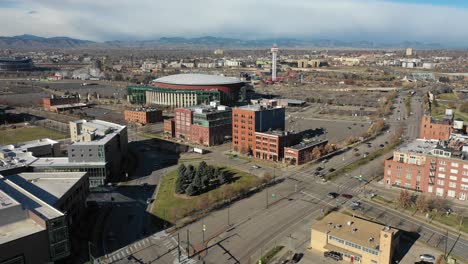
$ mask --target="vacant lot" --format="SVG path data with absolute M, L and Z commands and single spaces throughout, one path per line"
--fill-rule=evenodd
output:
M 48 129 L 37 127 L 25 127 L 21 128 L 0 130 L 0 143 L 3 145 L 11 144 L 15 144 L 21 142 L 40 139 L 45 138 L 58 139 L 62 139 L 66 137 L 66 135 Z
M 205 193 L 191 197 L 179 195 L 175 194 L 175 186 L 177 175 L 177 169 L 165 175 L 161 181 L 158 194 L 153 208 L 153 214 L 160 218 L 172 223 L 196 211 L 208 208 L 211 204 L 233 196 L 233 194 L 242 190 L 247 190 L 259 184 L 261 180 L 256 176 L 231 168 L 221 168 L 224 170 L 233 174 L 236 180 L 230 184 L 226 184 L 220 187 Z

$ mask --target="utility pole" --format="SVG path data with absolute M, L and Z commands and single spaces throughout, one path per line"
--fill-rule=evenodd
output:
M 180 264 L 181 258 L 181 254 L 180 239 L 180 235 L 178 232 L 177 237 L 177 245 L 178 249 L 177 247 L 178 253 L 178 258 Z

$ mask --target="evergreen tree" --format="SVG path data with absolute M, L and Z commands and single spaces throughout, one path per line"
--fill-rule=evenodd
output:
M 185 176 L 187 169 L 187 167 L 183 164 L 181 164 L 178 168 L 178 177 L 181 177 L 182 175 Z
M 192 196 L 196 194 L 197 193 L 196 188 L 195 188 L 193 183 L 189 185 L 188 186 L 185 191 L 186 194 L 190 196 Z
M 223 173 L 219 173 L 217 177 L 218 184 L 221 185 L 225 184 L 226 182 L 225 174 Z
M 181 175 L 177 177 L 176 183 L 175 190 L 176 193 L 180 194 L 184 193 L 187 186 L 186 187 L 185 176 L 186 176 L 185 174 L 181 174 Z
M 192 183 L 191 184 L 195 190 L 195 193 L 197 193 L 203 189 L 203 184 L 201 176 L 198 174 L 197 174 L 194 179 Z
M 192 182 L 194 179 L 196 174 L 196 170 L 194 166 L 192 165 L 188 165 L 187 170 L 187 180 L 188 182 Z

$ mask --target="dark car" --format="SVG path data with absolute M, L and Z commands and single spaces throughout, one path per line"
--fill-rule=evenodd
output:
M 324 252 L 324 257 L 332 258 L 333 259 L 337 261 L 341 261 L 343 259 L 341 254 L 337 252 L 333 251 L 327 251 L 329 252 Z
M 382 148 L 384 148 L 384 144 L 382 144 L 378 145 Z
M 316 171 L 322 171 L 323 169 L 323 167 L 318 167 L 317 166 Z
M 347 194 L 341 194 L 341 196 L 347 199 L 349 199 L 353 198 L 353 195 Z
M 315 171 L 314 174 L 316 176 L 320 176 L 322 173 L 319 171 Z
M 301 260 L 304 255 L 303 253 L 295 253 L 292 259 L 292 263 L 297 263 Z
M 354 148 L 354 151 L 357 152 L 360 150 L 358 148 Z
M 333 168 L 329 168 L 328 172 L 329 171 L 330 172 L 334 172 L 336 170 Z
M 335 192 L 331 192 L 327 194 L 327 197 L 330 198 L 335 198 L 339 196 L 339 194 Z

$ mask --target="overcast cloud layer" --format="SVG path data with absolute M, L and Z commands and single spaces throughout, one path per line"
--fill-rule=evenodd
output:
M 194 37 L 207 35 L 251 39 L 292 37 L 306 39 L 364 40 L 393 43 L 407 40 L 411 41 L 434 42 L 453 46 L 468 45 L 468 9 L 445 6 L 434 6 L 427 4 L 412 4 L 379 0 L 217 0 L 0 0 L 0 35 L 7 36 L 23 34 L 32 34 L 42 36 L 63 36 L 100 41 L 108 40 L 153 39 L 164 36 Z

